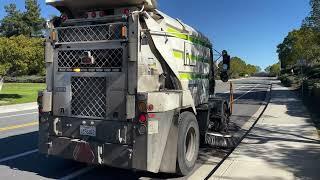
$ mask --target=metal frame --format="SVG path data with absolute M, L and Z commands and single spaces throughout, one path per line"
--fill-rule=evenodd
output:
M 124 22 L 118 22 L 116 23 L 112 23 L 93 25 L 71 26 L 54 28 L 57 33 L 57 40 L 56 44 L 72 44 L 87 43 L 108 42 L 115 42 L 119 41 L 123 42 L 128 40 L 128 38 L 121 38 L 121 31 L 122 26 L 128 26 L 128 24 Z M 120 27 L 119 32 L 113 32 L 116 30 L 110 30 L 111 25 L 112 26 L 118 26 Z M 68 39 L 63 41 L 62 37 L 63 36 Z M 97 32 L 95 28 L 102 28 Z M 66 31 L 64 36 L 61 31 Z M 113 40 L 111 36 L 116 36 Z M 108 29 L 103 29 L 105 28 L 110 28 Z M 106 32 L 101 32 L 103 30 Z M 102 37 L 97 37 L 99 36 L 104 36 Z M 72 34 L 73 36 L 70 35 Z M 85 37 L 88 36 L 90 37 Z M 89 39 L 84 39 L 87 38 Z
M 105 119 L 108 117 L 96 117 L 80 116 L 76 116 L 72 115 L 71 110 L 71 100 L 72 96 L 71 85 L 71 78 L 75 76 L 78 77 L 106 77 L 106 83 L 107 91 L 106 89 L 107 98 L 105 99 L 107 106 L 106 111 L 108 114 L 108 105 L 111 103 L 108 103 L 109 99 L 108 92 L 110 92 L 109 88 L 113 82 L 112 83 L 110 79 L 113 77 L 117 77 L 126 72 L 127 66 L 125 59 L 127 56 L 128 51 L 126 47 L 120 43 L 98 43 L 93 45 L 91 45 L 88 49 L 88 45 L 82 44 L 76 44 L 68 46 L 63 46 L 54 50 L 54 66 L 53 70 L 54 74 L 54 81 L 53 85 L 55 93 L 54 94 L 53 101 L 57 101 L 53 103 L 53 111 L 55 116 L 70 117 L 82 118 L 95 119 Z M 122 65 L 121 70 L 116 72 L 112 71 L 92 72 L 63 72 L 59 71 L 59 67 L 57 62 L 58 58 L 58 50 L 81 50 L 104 49 L 117 49 L 119 48 L 123 48 L 122 61 Z M 56 92 L 56 88 L 60 87 L 65 87 L 65 92 L 60 93 Z M 65 109 L 65 114 L 59 113 L 58 108 L 63 105 Z M 127 87 L 123 87 L 124 89 Z

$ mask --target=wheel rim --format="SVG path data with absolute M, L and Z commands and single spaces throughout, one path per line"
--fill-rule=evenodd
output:
M 195 129 L 191 127 L 188 131 L 186 136 L 185 145 L 185 155 L 188 162 L 192 161 L 195 153 L 196 147 L 196 134 Z

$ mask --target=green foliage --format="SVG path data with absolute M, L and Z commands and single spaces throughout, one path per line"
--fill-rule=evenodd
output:
M 257 71 L 257 73 L 262 71 L 261 67 L 259 66 L 255 66 Z
M 258 72 L 259 72 L 259 68 L 262 69 L 258 66 L 255 66 L 250 64 L 246 64 L 246 62 L 240 58 L 238 57 L 232 57 L 230 66 L 231 66 L 230 70 L 230 74 L 231 78 L 235 78 L 244 77 L 246 75 L 252 75 Z M 219 63 L 219 68 L 222 69 L 222 62 Z
M 299 83 L 299 79 L 297 77 L 286 74 L 281 74 L 283 75 L 279 76 L 279 78 L 283 85 L 287 87 L 290 87 Z
M 37 36 L 41 35 L 42 25 L 43 24 L 45 20 L 41 16 L 41 11 L 40 6 L 37 1 L 38 0 L 25 0 L 25 7 L 26 11 L 24 14 L 24 20 L 29 28 L 31 29 L 31 35 L 33 36 Z
M 7 83 L 44 83 L 46 82 L 46 78 L 45 76 L 41 76 L 34 75 L 30 76 L 26 76 L 12 77 L 5 76 L 4 78 L 4 82 Z
M 231 60 L 231 65 L 230 72 L 232 77 L 236 77 L 236 78 L 240 76 L 245 76 L 246 72 L 246 66 L 247 68 L 245 61 L 238 57 L 232 57 Z
M 252 75 L 257 73 L 258 72 L 259 72 L 258 68 L 256 68 L 258 67 L 250 64 L 247 64 L 246 68 L 246 72 L 248 75 Z
M 44 20 L 41 16 L 41 12 L 40 7 L 36 0 L 25 0 L 25 7 L 26 11 L 22 12 L 18 10 L 15 4 L 10 4 L 5 6 L 5 11 L 7 14 L 0 22 L 0 34 L 3 36 L 9 37 L 13 36 L 24 35 L 29 37 L 33 36 L 37 36 L 41 35 L 42 26 L 41 28 L 41 26 L 44 21 Z
M 271 76 L 275 77 L 280 75 L 281 70 L 280 63 L 275 63 L 277 64 L 274 64 L 266 68 L 265 71 Z
M 8 38 L 4 37 L 0 37 L 0 75 L 20 76 L 23 75 L 36 75 L 34 74 L 45 75 L 44 62 L 44 52 L 43 39 L 37 38 L 29 38 L 21 35 L 19 36 L 15 36 Z
M 320 61 L 320 33 L 310 28 L 302 28 L 299 30 L 295 30 L 289 33 L 288 35 L 280 45 L 278 45 L 278 49 L 277 51 L 279 55 L 279 59 L 281 62 L 283 68 L 288 68 L 294 66 L 292 65 L 296 65 L 299 60 L 304 60 L 309 64 L 319 63 Z
M 310 16 L 306 17 L 304 21 L 303 22 L 303 27 L 307 27 L 312 28 L 318 31 L 320 30 L 320 0 L 310 0 L 310 4 L 311 8 Z

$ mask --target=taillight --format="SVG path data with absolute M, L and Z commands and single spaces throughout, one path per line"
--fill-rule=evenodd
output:
M 153 104 L 149 104 L 148 106 L 148 110 L 149 112 L 154 110 L 154 108 Z
M 147 113 L 147 107 L 145 102 L 141 101 L 139 102 L 138 103 L 138 110 L 143 113 Z
M 91 16 L 92 18 L 96 18 L 96 12 L 91 12 Z
M 104 17 L 106 15 L 104 11 L 100 11 L 99 13 L 99 17 Z
M 68 16 L 64 14 L 60 16 L 62 17 L 61 18 L 64 23 L 67 19 L 68 21 Z
M 55 31 L 51 31 L 50 36 L 52 41 L 56 41 L 57 37 L 56 39 L 57 35 L 56 37 L 56 32 Z
M 139 122 L 143 124 L 145 124 L 146 123 L 148 118 L 147 119 L 147 114 L 141 113 L 143 114 L 140 114 L 139 118 Z
M 121 31 L 121 35 L 123 38 L 127 38 L 127 27 L 125 26 L 123 26 Z
M 130 11 L 130 10 L 126 8 L 127 9 L 123 9 L 123 14 L 128 15 L 129 15 Z

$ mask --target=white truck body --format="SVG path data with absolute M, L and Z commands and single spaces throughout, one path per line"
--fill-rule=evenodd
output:
M 198 118 L 202 116 L 205 108 L 209 100 L 210 79 L 213 75 L 212 46 L 208 38 L 193 28 L 176 19 L 172 18 L 156 9 L 156 0 L 120 0 L 116 1 L 98 0 L 47 0 L 47 3 L 72 17 L 57 25 L 51 24 L 50 35 L 46 41 L 47 90 L 41 94 L 42 98 L 41 105 L 39 146 L 42 153 L 94 164 L 104 164 L 116 167 L 143 170 L 153 172 L 166 172 L 173 173 L 177 172 L 178 133 L 179 115 L 183 112 L 188 111 Z M 112 8 L 105 17 L 83 18 L 81 14 L 91 11 L 99 11 Z M 142 123 L 141 114 L 146 115 L 147 121 Z M 198 119 L 200 130 L 202 120 Z

